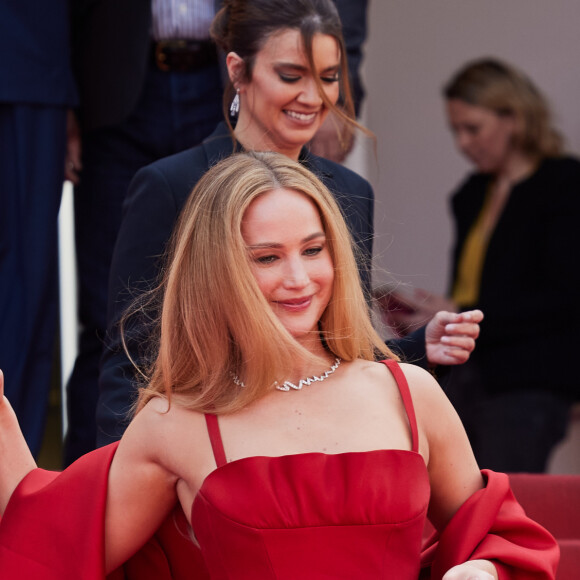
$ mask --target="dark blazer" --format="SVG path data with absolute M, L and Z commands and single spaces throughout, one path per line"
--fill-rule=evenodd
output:
M 72 106 L 75 102 L 76 95 L 70 67 L 68 4 L 67 0 L 4 0 L 0 5 L 0 95 L 0 103 L 25 103 Z
M 199 146 L 156 162 L 140 170 L 131 183 L 124 207 L 124 217 L 112 260 L 110 279 L 107 345 L 103 355 L 100 382 L 100 397 L 97 411 L 98 441 L 101 446 L 120 437 L 125 426 L 124 419 L 135 391 L 133 381 L 134 369 L 122 349 L 117 324 L 121 316 L 136 294 L 152 287 L 158 277 L 164 251 L 185 200 L 201 176 L 215 163 L 233 152 L 234 144 L 225 124 L 221 123 L 213 134 Z M 369 183 L 353 172 L 335 163 L 313 155 L 304 150 L 301 162 L 320 177 L 338 201 L 350 230 L 361 253 L 359 265 L 365 289 L 370 290 L 370 271 L 372 255 L 374 194 Z M 144 337 L 141 322 L 129 330 L 129 346 L 137 361 L 143 356 L 138 351 Z
M 471 306 L 481 308 L 485 314 L 476 348 L 468 364 L 477 365 L 488 391 L 495 392 L 524 388 L 550 388 L 563 392 L 580 394 L 576 369 L 570 365 L 580 353 L 580 301 L 577 296 L 580 285 L 580 269 L 577 264 L 580 256 L 580 161 L 568 157 L 544 160 L 534 174 L 515 185 L 489 242 L 483 266 L 479 302 Z M 451 202 L 456 228 L 452 282 L 455 278 L 459 256 L 469 231 L 481 209 L 492 176 L 474 173 L 453 196 Z

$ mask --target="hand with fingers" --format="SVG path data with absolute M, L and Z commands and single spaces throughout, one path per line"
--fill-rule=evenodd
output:
M 465 363 L 474 349 L 480 330 L 479 323 L 483 320 L 484 314 L 479 310 L 472 310 L 459 313 L 444 311 L 437 312 L 427 325 L 425 331 L 425 335 L 427 359 L 431 365 L 456 365 Z

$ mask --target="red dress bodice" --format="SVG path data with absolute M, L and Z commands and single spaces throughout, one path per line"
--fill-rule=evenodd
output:
M 192 510 L 192 524 L 206 564 L 212 579 L 261 580 L 354 578 L 358 580 L 388 578 L 416 580 L 419 573 L 421 540 L 429 499 L 429 482 L 425 463 L 418 450 L 416 421 L 405 377 L 395 361 L 386 361 L 395 376 L 410 420 L 413 442 L 412 450 L 382 450 L 336 454 L 310 453 L 277 457 L 250 457 L 226 463 L 216 416 L 207 415 L 208 425 L 218 468 L 207 477 L 195 499 Z

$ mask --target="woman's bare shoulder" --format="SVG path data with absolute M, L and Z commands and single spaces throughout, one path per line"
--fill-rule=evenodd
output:
M 423 443 L 431 442 L 434 437 L 440 437 L 441 427 L 449 422 L 457 423 L 458 419 L 455 411 L 437 380 L 426 370 L 416 365 L 407 363 L 398 363 L 406 379 L 408 386 L 419 429 L 422 436 Z
M 406 379 L 413 396 L 437 396 L 440 388 L 437 382 L 430 373 L 418 366 L 413 364 L 399 362 L 397 363 Z M 376 379 L 384 384 L 386 380 L 395 384 L 396 380 L 390 369 L 382 362 L 378 362 L 362 360 L 358 360 L 351 363 L 354 372 L 363 373 L 366 377 Z
M 131 424 L 139 421 L 145 423 L 148 427 L 165 428 L 169 428 L 176 423 L 184 421 L 190 422 L 194 425 L 199 424 L 205 424 L 204 415 L 203 413 L 187 407 L 185 403 L 175 396 L 170 400 L 164 396 L 160 395 L 154 397 L 147 402 L 144 406 L 132 419 Z
M 196 454 L 206 441 L 209 442 L 204 414 L 185 407 L 177 401 L 168 401 L 166 397 L 159 396 L 151 399 L 134 417 L 124 435 L 121 444 L 130 449 L 148 456 L 154 461 L 173 471 L 179 471 L 176 466 L 181 464 L 183 458 L 189 456 L 194 462 Z
M 414 402 L 419 403 L 424 400 L 427 402 L 433 402 L 442 398 L 446 399 L 441 387 L 433 375 L 423 368 L 413 364 L 407 363 L 398 363 L 407 381 Z

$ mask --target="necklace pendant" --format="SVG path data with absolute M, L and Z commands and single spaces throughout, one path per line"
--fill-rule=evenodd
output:
M 282 390 L 288 391 L 291 389 L 297 390 L 301 390 L 303 385 L 303 380 L 299 381 L 298 385 L 295 384 L 288 380 L 283 383 L 283 387 L 286 387 Z
M 300 379 L 297 385 L 288 380 L 287 380 L 281 385 L 277 383 L 275 384 L 275 388 L 281 391 L 300 390 L 305 386 L 309 386 L 315 382 L 322 382 L 335 372 L 341 362 L 341 358 L 337 357 L 332 365 L 329 370 L 325 371 L 322 375 L 318 376 L 309 377 L 304 379 Z
M 304 386 L 308 386 L 315 382 L 322 382 L 335 372 L 341 362 L 341 358 L 337 357 L 331 367 L 320 376 L 315 376 L 304 379 L 301 379 L 297 385 L 288 380 L 287 380 L 281 385 L 276 381 L 273 386 L 278 390 L 287 392 L 291 390 L 301 390 Z M 242 387 L 245 387 L 244 382 L 240 380 L 238 376 L 232 373 L 232 379 L 235 385 Z

